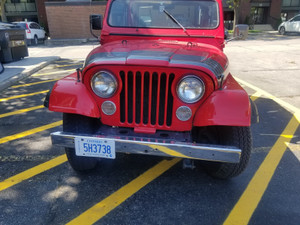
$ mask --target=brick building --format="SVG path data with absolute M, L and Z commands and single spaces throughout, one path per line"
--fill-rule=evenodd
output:
M 104 15 L 105 10 L 106 6 L 106 1 L 97 1 L 91 2 L 83 1 L 79 2 L 75 1 L 68 2 L 45 2 L 48 21 L 48 24 L 50 35 L 52 39 L 60 39 L 65 38 L 69 39 L 74 38 L 74 39 L 89 38 L 94 38 L 90 33 L 89 20 L 89 16 L 92 14 L 100 14 Z
M 8 22 L 24 20 L 34 21 L 38 22 L 49 31 L 51 38 L 88 38 L 92 37 L 89 31 L 89 14 L 104 14 L 106 4 L 106 0 L 101 1 L 93 0 L 11 0 L 7 0 L 5 6 L 5 12 Z M 295 15 L 300 13 L 300 0 L 241 0 L 241 3 L 238 23 L 243 23 L 251 25 L 256 24 L 270 24 L 275 30 L 282 20 L 289 19 Z M 226 0 L 223 0 L 224 10 L 224 17 L 227 28 L 231 29 L 234 14 L 232 9 L 228 7 Z
M 104 14 L 106 1 L 91 2 L 88 0 L 69 0 L 65 2 L 51 2 L 48 0 L 45 4 L 47 13 L 49 30 L 52 38 L 88 38 L 92 37 L 89 31 L 89 15 L 94 13 L 99 14 Z M 242 0 L 240 8 L 239 18 L 238 23 L 245 23 L 250 25 L 257 24 L 270 24 L 275 30 L 283 19 L 288 19 L 299 13 L 300 13 L 300 0 Z M 232 25 L 233 15 L 234 17 L 233 10 L 229 8 L 226 2 L 228 0 L 223 0 L 225 21 L 228 25 Z M 228 26 L 226 27 L 230 28 L 232 27 Z
M 270 24 L 276 30 L 278 26 L 282 20 L 287 20 L 300 13 L 300 0 L 242 0 L 241 2 L 238 23 L 242 23 L 251 25 L 256 24 Z M 224 15 L 225 21 L 229 21 L 233 20 L 233 12 L 226 3 L 226 0 L 223 0 L 224 10 Z
M 48 27 L 45 4 L 46 1 L 49 2 L 54 1 L 59 2 L 64 2 L 65 0 L 6 0 L 4 7 L 7 22 L 21 21 L 25 21 L 25 20 L 37 22 L 47 29 Z M 0 15 L 1 17 L 1 21 L 3 21 L 2 19 L 2 15 Z

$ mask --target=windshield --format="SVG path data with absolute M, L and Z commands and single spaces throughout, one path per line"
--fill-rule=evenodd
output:
M 25 29 L 26 29 L 26 24 L 24 23 L 14 23 L 17 25 Z
M 116 0 L 112 2 L 108 18 L 108 24 L 113 27 L 151 28 L 176 28 L 181 29 L 181 25 L 187 29 L 215 29 L 219 24 L 218 3 L 212 0 L 175 0 L 171 1 L 153 0 Z M 170 14 L 178 23 L 173 20 L 168 14 Z

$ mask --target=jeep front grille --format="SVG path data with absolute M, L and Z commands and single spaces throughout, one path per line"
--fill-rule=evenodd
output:
M 120 71 L 120 75 L 122 82 L 122 88 L 120 96 L 120 121 L 123 123 L 127 123 L 136 126 L 171 126 L 172 122 L 173 98 L 171 90 L 172 83 L 175 77 L 173 73 L 168 74 L 166 73 L 151 72 L 145 71 L 146 72 L 134 71 Z

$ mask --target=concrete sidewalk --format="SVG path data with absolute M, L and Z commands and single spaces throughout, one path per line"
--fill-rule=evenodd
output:
M 50 56 L 46 57 L 27 57 L 21 60 L 9 63 L 3 64 L 4 68 L 4 72 L 0 74 L 0 92 L 9 87 L 15 83 L 29 76 L 55 61 L 60 59 L 60 57 L 58 56 Z

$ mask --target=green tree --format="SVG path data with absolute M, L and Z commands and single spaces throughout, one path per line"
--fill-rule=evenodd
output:
M 235 27 L 238 23 L 239 13 L 239 9 L 240 5 L 243 0 L 227 0 L 226 3 L 228 4 L 229 8 L 233 9 L 234 13 L 233 29 L 235 29 Z
M 2 22 L 7 22 L 7 18 L 5 12 L 5 6 L 6 0 L 1 0 L 1 6 L 0 4 L 1 10 L 1 16 Z

